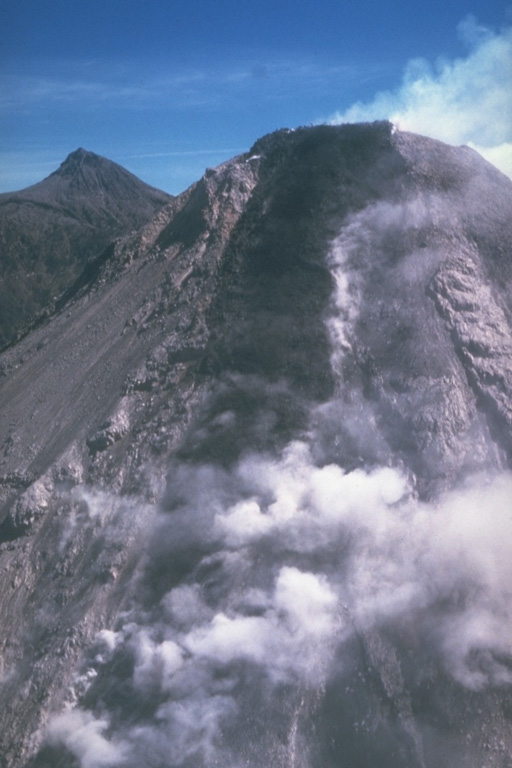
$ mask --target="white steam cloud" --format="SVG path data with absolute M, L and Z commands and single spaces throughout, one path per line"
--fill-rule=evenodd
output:
M 278 460 L 258 454 L 244 458 L 228 473 L 215 467 L 179 468 L 177 484 L 190 490 L 183 509 L 162 515 L 148 556 L 164 553 L 172 561 L 185 541 L 175 537 L 176 530 L 185 529 L 189 550 L 202 552 L 188 578 L 165 593 L 151 613 L 135 611 L 116 634 L 101 632 L 93 656 L 98 672 L 120 649 L 132 659 L 130 707 L 153 701 L 153 718 L 131 725 L 102 713 L 97 719 L 80 707 L 57 717 L 50 726 L 50 741 L 63 743 L 85 768 L 115 766 L 182 766 L 191 761 L 201 765 L 239 766 L 244 747 L 229 742 L 229 734 L 245 732 L 248 706 L 269 709 L 258 717 L 283 718 L 272 702 L 281 689 L 303 691 L 295 706 L 299 710 L 306 694 L 318 695 L 333 674 L 343 674 L 343 646 L 350 638 L 387 627 L 400 634 L 412 631 L 427 639 L 422 651 L 441 658 L 447 672 L 462 685 L 471 689 L 512 683 L 512 671 L 507 663 L 512 647 L 512 507 L 512 477 L 508 474 L 475 479 L 431 505 L 418 502 L 402 474 L 388 468 L 347 473 L 337 465 L 316 466 L 306 443 L 293 441 Z M 263 705 L 257 691 L 268 691 Z
M 372 102 L 355 104 L 343 112 L 338 112 L 328 120 L 333 124 L 381 119 L 389 119 L 401 129 L 429 136 L 454 145 L 468 144 L 512 178 L 512 28 L 506 28 L 497 34 L 480 25 L 470 15 L 459 26 L 459 33 L 469 48 L 468 57 L 448 61 L 444 59 L 433 65 L 424 59 L 412 59 L 406 67 L 401 86 L 397 90 L 378 93 Z
M 71 753 L 79 762 L 80 768 L 111 768 L 123 762 L 123 749 L 118 746 L 114 746 L 105 738 L 104 733 L 109 723 L 105 720 L 95 718 L 92 714 L 79 709 L 75 709 L 63 713 L 52 720 L 48 730 L 48 743 L 63 743 Z

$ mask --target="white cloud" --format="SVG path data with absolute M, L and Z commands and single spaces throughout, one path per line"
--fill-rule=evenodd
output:
M 151 612 L 136 609 L 126 617 L 132 620 L 116 633 L 101 632 L 93 652 L 96 666 L 106 668 L 113 652 L 132 659 L 133 670 L 123 705 L 130 714 L 142 705 L 156 708 L 151 719 L 132 722 L 91 714 L 77 708 L 52 719 L 46 737 L 51 744 L 68 748 L 83 768 L 183 765 L 185 761 L 232 766 L 242 764 L 238 746 L 231 753 L 230 734 L 244 731 L 248 708 L 269 722 L 283 719 L 277 691 L 311 691 L 315 697 L 344 664 L 343 645 L 355 633 L 391 626 L 406 637 L 412 626 L 421 646 L 418 659 L 440 654 L 447 672 L 459 683 L 473 690 L 512 683 L 509 661 L 512 640 L 511 473 L 475 478 L 428 505 L 413 496 L 405 478 L 391 467 L 347 473 L 337 465 L 316 466 L 306 443 L 294 442 L 276 460 L 263 455 L 246 456 L 230 473 L 210 467 L 179 467 L 174 479 L 190 489 L 190 504 L 183 513 L 163 514 L 157 536 L 172 561 L 173 551 L 203 551 L 191 582 L 174 586 Z M 187 518 L 191 527 L 178 542 L 175 534 Z M 245 530 L 240 506 L 245 503 L 247 515 Z M 269 524 L 253 524 L 258 515 Z
M 37 115 L 37 109 L 78 110 L 82 113 L 120 109 L 129 111 L 144 110 L 171 111 L 209 107 L 225 109 L 226 105 L 237 107 L 248 100 L 253 107 L 256 94 L 258 99 L 295 98 L 296 91 L 315 93 L 320 89 L 328 91 L 340 80 L 354 82 L 375 74 L 375 65 L 358 66 L 347 64 L 334 66 L 300 58 L 285 58 L 278 56 L 262 65 L 248 61 L 212 66 L 210 61 L 207 66 L 189 68 L 135 61 L 124 63 L 113 60 L 99 60 L 89 64 L 78 59 L 53 63 L 32 61 L 29 71 L 18 72 L 15 63 L 11 72 L 6 71 L 0 75 L 0 111 Z
M 370 103 L 356 103 L 343 112 L 338 112 L 329 119 L 331 123 L 357 122 L 379 119 L 389 119 L 401 129 L 429 136 L 454 145 L 469 144 L 512 178 L 512 28 L 505 28 L 497 34 L 478 25 L 474 18 L 468 17 L 459 26 L 459 33 L 470 49 L 467 57 L 451 61 L 443 59 L 433 64 L 423 59 L 413 59 L 407 65 L 399 89 L 378 93 Z
M 62 714 L 52 720 L 48 731 L 49 743 L 63 744 L 79 761 L 81 768 L 107 768 L 121 763 L 124 756 L 124 751 L 122 747 L 113 744 L 103 735 L 108 726 L 108 721 L 101 719 L 97 719 L 91 714 L 79 709 L 75 709 Z
M 491 147 L 483 147 L 468 141 L 468 145 L 477 151 L 487 160 L 494 165 L 511 178 L 512 178 L 512 142 L 505 142 L 500 145 Z

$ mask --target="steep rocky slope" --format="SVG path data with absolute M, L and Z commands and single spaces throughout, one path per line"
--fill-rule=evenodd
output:
M 101 264 L 53 316 L 1 356 L 0 421 L 1 479 L 0 620 L 3 667 L 0 750 L 5 766 L 298 766 L 510 767 L 512 702 L 510 520 L 512 184 L 470 149 L 450 147 L 379 124 L 282 131 L 263 138 L 247 153 L 211 171 L 132 237 L 114 244 Z
M 20 191 L 0 195 L 0 260 L 2 267 L 0 282 L 0 348 L 11 341 L 43 310 L 47 310 L 56 299 L 78 279 L 84 268 L 93 266 L 95 260 L 113 239 L 138 229 L 153 217 L 159 208 L 172 197 L 149 186 L 115 163 L 80 148 L 68 156 L 58 169 L 42 182 Z

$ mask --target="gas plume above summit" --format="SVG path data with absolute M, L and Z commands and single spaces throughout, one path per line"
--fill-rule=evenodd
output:
M 512 179 L 512 88 L 512 28 L 506 28 L 498 34 L 478 24 L 471 16 L 458 26 L 461 36 L 469 48 L 467 57 L 453 61 L 440 60 L 434 66 L 424 59 L 414 59 L 407 65 L 401 85 L 397 90 L 378 93 L 372 102 L 366 104 L 359 102 L 343 112 L 339 112 L 330 118 L 331 124 L 388 118 L 401 129 L 413 131 L 454 144 L 469 144 Z

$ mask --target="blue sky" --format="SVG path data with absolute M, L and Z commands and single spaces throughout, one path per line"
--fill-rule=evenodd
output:
M 0 191 L 22 188 L 48 175 L 78 145 L 115 160 L 151 184 L 177 194 L 208 168 L 249 147 L 257 137 L 274 129 L 314 123 L 392 117 L 400 126 L 456 143 L 470 142 L 506 171 L 512 170 L 512 0 L 446 0 L 442 3 L 416 3 L 404 0 L 315 1 L 151 0 L 4 0 L 0 7 Z

